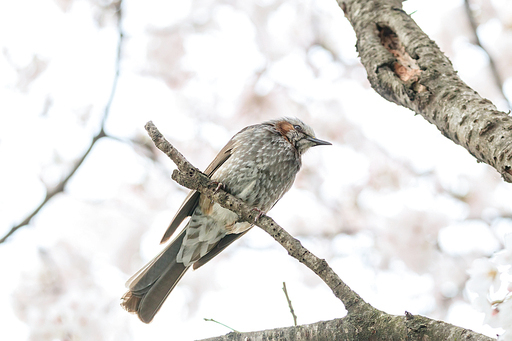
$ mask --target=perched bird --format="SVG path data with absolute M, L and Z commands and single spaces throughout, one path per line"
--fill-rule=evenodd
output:
M 206 170 L 205 174 L 223 186 L 225 190 L 263 213 L 267 213 L 290 188 L 301 165 L 301 155 L 311 147 L 319 145 L 330 145 L 331 143 L 317 139 L 312 129 L 297 118 L 282 118 L 246 127 L 236 134 L 220 152 Z M 169 294 L 183 275 L 191 266 L 196 269 L 202 266 L 249 230 L 254 225 L 247 222 L 240 222 L 237 214 L 213 202 L 205 196 L 196 191 L 191 191 L 173 219 L 163 237 L 161 243 L 166 242 L 186 217 L 192 216 L 185 227 L 163 251 L 128 280 L 127 285 L 129 291 L 123 295 L 121 304 L 128 312 L 135 312 L 143 322 L 150 323 Z

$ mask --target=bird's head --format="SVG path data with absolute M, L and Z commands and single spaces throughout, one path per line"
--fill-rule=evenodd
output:
M 311 147 L 319 145 L 331 145 L 330 142 L 325 141 L 315 138 L 314 130 L 300 120 L 296 118 L 285 118 L 274 121 L 273 122 L 274 126 L 279 133 L 291 144 L 292 144 L 300 155 L 301 155 Z

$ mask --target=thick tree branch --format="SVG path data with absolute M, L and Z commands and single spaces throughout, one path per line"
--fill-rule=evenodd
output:
M 67 184 L 82 164 L 91 151 L 96 142 L 102 138 L 107 136 L 104 130 L 105 123 L 109 113 L 110 109 L 116 90 L 119 77 L 120 69 L 121 55 L 123 39 L 123 33 L 121 24 L 122 20 L 122 15 L 121 8 L 122 0 L 120 0 L 114 3 L 116 10 L 116 16 L 118 32 L 118 40 L 116 52 L 115 68 L 115 72 L 109 97 L 105 106 L 99 131 L 92 139 L 86 151 L 75 163 L 69 172 L 57 185 L 52 188 L 47 190 L 46 196 L 39 206 L 33 211 L 21 222 L 10 229 L 0 240 L 0 244 L 4 242 L 19 229 L 29 224 L 33 217 L 37 215 L 42 208 L 56 195 L 64 191 Z
M 345 340 L 377 341 L 382 340 L 418 340 L 453 341 L 457 340 L 486 341 L 497 340 L 449 324 L 441 321 L 436 321 L 420 316 L 415 316 L 406 312 L 406 316 L 395 316 L 383 313 L 376 315 L 363 317 L 349 316 L 344 318 L 293 327 L 287 327 L 268 330 L 243 333 L 231 333 L 221 336 L 200 340 L 204 341 L 283 341 L 298 341 L 309 340 L 322 341 Z M 362 321 L 367 318 L 371 318 L 371 321 Z
M 343 319 L 326 322 L 322 322 L 308 326 L 301 326 L 247 334 L 233 333 L 225 337 L 215 338 L 210 340 L 246 340 L 246 336 L 253 340 L 283 340 L 283 335 L 287 335 L 286 340 L 313 339 L 317 340 L 350 339 L 378 340 L 385 339 L 418 340 L 458 340 L 467 339 L 488 341 L 492 339 L 465 329 L 442 322 L 419 316 L 414 316 L 408 313 L 404 316 L 393 316 L 377 310 L 367 303 L 356 293 L 348 287 L 330 267 L 325 260 L 318 258 L 305 248 L 270 217 L 263 215 L 254 223 L 268 233 L 287 250 L 290 255 L 305 265 L 321 278 L 344 304 L 348 313 Z M 172 177 L 178 183 L 190 189 L 197 190 L 222 206 L 238 214 L 240 221 L 246 221 L 252 223 L 257 215 L 256 211 L 237 198 L 218 188 L 218 184 L 214 182 L 187 161 L 183 155 L 167 141 L 152 122 L 148 122 L 145 127 L 149 135 L 157 147 L 169 157 L 179 168 L 173 172 Z M 320 331 L 318 326 L 323 326 Z
M 357 47 L 362 63 L 366 69 L 371 86 L 385 99 L 413 110 L 435 125 L 448 138 L 467 149 L 479 161 L 484 162 L 495 168 L 507 182 L 512 182 L 512 118 L 506 113 L 498 111 L 492 102 L 481 97 L 459 78 L 450 61 L 401 7 L 401 1 L 371 0 L 337 0 L 339 5 L 354 28 L 357 38 Z

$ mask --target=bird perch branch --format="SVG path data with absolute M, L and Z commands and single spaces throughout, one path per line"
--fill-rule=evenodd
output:
M 346 285 L 327 263 L 324 259 L 319 258 L 303 247 L 301 243 L 290 235 L 271 218 L 266 215 L 261 215 L 255 224 L 269 234 L 288 251 L 289 255 L 295 258 L 309 268 L 327 284 L 337 298 L 341 300 L 348 312 L 342 323 L 336 323 L 336 335 L 346 337 L 351 335 L 360 339 L 379 339 L 396 335 L 397 339 L 423 340 L 425 335 L 431 339 L 460 339 L 465 338 L 469 335 L 474 340 L 484 340 L 488 341 L 492 339 L 465 329 L 442 322 L 429 319 L 425 317 L 408 314 L 401 316 L 390 315 L 376 309 L 362 299 L 359 295 Z M 144 126 L 146 130 L 158 149 L 165 153 L 179 168 L 172 173 L 172 178 L 181 185 L 193 190 L 197 190 L 222 206 L 238 214 L 240 221 L 254 223 L 257 213 L 242 201 L 219 188 L 218 184 L 214 182 L 186 160 L 184 156 L 166 140 L 151 121 Z M 244 340 L 246 334 L 240 333 L 234 336 L 230 335 L 228 340 Z M 267 336 L 273 331 L 263 331 Z M 291 340 L 297 339 L 297 333 Z M 223 340 L 223 336 L 215 339 Z

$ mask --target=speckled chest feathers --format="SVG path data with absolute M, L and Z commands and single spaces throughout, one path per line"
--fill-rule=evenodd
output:
M 266 125 L 257 125 L 244 130 L 233 138 L 233 148 L 231 157 L 215 172 L 211 179 L 222 183 L 227 191 L 244 201 L 249 205 L 257 207 L 261 210 L 266 212 L 274 205 L 291 186 L 301 165 L 300 155 L 294 146 L 272 126 Z
M 225 190 L 254 207 L 265 213 L 290 189 L 301 166 L 301 155 L 311 146 L 324 143 L 323 141 L 315 139 L 312 129 L 298 119 L 288 118 L 250 126 L 242 130 L 231 139 L 208 168 L 209 169 L 223 157 L 227 157 L 211 174 L 212 179 L 223 184 Z M 182 262 L 186 265 L 192 264 L 209 253 L 216 244 L 227 234 L 240 234 L 251 228 L 252 224 L 245 222 L 238 222 L 238 215 L 212 202 L 202 194 L 199 199 L 199 204 L 192 215 L 188 225 L 183 245 L 178 254 L 178 262 Z

